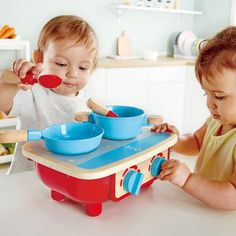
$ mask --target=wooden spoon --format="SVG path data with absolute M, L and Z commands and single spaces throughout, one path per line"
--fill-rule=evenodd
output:
M 26 130 L 0 130 L 0 143 L 13 143 L 18 142 L 27 141 L 28 137 L 28 134 Z
M 106 107 L 96 102 L 94 99 L 90 98 L 87 103 L 87 106 L 93 111 L 101 115 L 103 115 L 109 117 L 118 117 L 118 115 L 112 111 L 110 110 Z

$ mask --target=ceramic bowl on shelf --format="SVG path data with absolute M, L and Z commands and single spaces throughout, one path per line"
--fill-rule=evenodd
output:
M 157 60 L 158 54 L 158 52 L 154 50 L 144 50 L 143 53 L 143 59 L 148 60 Z

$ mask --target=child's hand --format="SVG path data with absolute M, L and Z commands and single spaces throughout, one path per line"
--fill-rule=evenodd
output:
M 172 159 L 163 163 L 161 167 L 162 170 L 158 177 L 160 180 L 166 180 L 180 187 L 183 187 L 191 172 L 190 171 L 186 164 L 185 164 L 173 159 Z
M 163 124 L 153 126 L 151 129 L 151 131 L 153 131 L 157 133 L 168 132 L 176 134 L 178 136 L 179 136 L 179 132 L 177 128 L 174 126 L 167 123 L 163 123 Z
M 34 75 L 35 74 L 37 78 L 42 71 L 42 65 L 41 63 L 36 65 L 31 62 L 25 61 L 21 59 L 16 60 L 13 65 L 13 70 L 20 78 L 24 78 L 26 76 L 27 72 L 31 71 Z M 32 85 L 20 83 L 17 84 L 17 85 L 20 89 L 25 90 L 31 89 Z

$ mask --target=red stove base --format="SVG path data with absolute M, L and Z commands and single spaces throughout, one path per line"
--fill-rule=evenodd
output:
M 115 174 L 102 178 L 89 180 L 76 178 L 52 169 L 35 162 L 37 174 L 45 185 L 51 189 L 51 197 L 56 201 L 62 201 L 67 198 L 79 203 L 85 206 L 86 213 L 91 216 L 97 216 L 101 214 L 102 210 L 102 203 L 109 200 L 118 201 L 130 195 L 130 193 L 126 193 L 126 194 L 118 198 L 115 195 Z M 142 187 L 145 187 L 150 185 L 156 180 L 155 176 L 154 178 L 143 184 Z
M 165 133 L 156 134 L 151 132 L 149 127 L 143 127 L 141 135 L 134 139 L 130 140 L 123 140 L 122 143 L 110 140 L 103 140 L 100 146 L 93 152 L 83 155 L 68 156 L 58 155 L 47 150 L 42 142 L 32 142 L 24 144 L 22 149 L 25 156 L 35 162 L 37 174 L 42 181 L 51 191 L 51 197 L 57 201 L 62 201 L 67 198 L 84 205 L 88 215 L 96 216 L 102 213 L 102 204 L 108 200 L 119 201 L 130 195 L 138 195 L 141 188 L 151 185 L 157 178 L 161 170 L 161 166 L 163 162 L 162 158 L 169 159 L 170 151 L 170 147 L 175 144 L 177 140 L 177 136 L 173 134 Z

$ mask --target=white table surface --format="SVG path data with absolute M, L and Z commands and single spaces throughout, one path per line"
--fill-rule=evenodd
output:
M 103 204 L 103 211 L 101 215 L 97 217 L 90 217 L 86 215 L 83 207 L 69 200 L 60 203 L 53 201 L 50 197 L 50 191 L 41 182 L 34 172 L 23 172 L 25 173 L 15 174 L 8 176 L 0 175 L 0 235 L 5 236 L 32 236 L 46 236 L 50 235 L 61 236 L 70 236 L 74 235 L 89 236 L 100 235 L 104 236 L 129 235 L 143 236 L 147 235 L 174 236 L 172 235 L 211 236 L 235 235 L 236 229 L 236 212 L 227 212 L 214 209 L 207 207 L 178 188 L 166 182 L 157 181 L 150 187 L 141 191 L 138 196 L 132 196 L 117 202 L 109 201 Z

